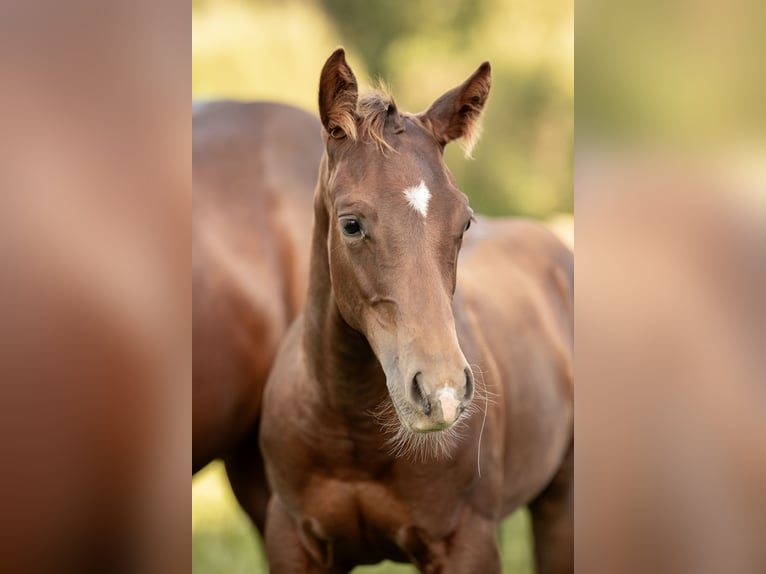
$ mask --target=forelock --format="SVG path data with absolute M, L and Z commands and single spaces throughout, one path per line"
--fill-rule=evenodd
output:
M 392 150 L 392 146 L 385 140 L 385 127 L 388 119 L 396 117 L 398 113 L 395 101 L 382 83 L 378 88 L 362 96 L 359 100 L 357 108 L 357 114 L 359 119 L 361 139 L 374 142 L 381 151 Z

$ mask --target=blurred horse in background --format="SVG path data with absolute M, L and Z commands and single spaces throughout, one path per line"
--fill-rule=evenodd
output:
M 218 457 L 223 458 L 235 493 L 241 498 L 240 480 L 246 476 L 248 500 L 244 504 L 259 527 L 263 528 L 263 516 L 268 497 L 256 437 L 263 388 L 279 344 L 289 325 L 302 306 L 306 291 L 312 214 L 311 201 L 323 147 L 318 119 L 294 107 L 272 103 L 213 102 L 196 105 L 193 111 L 193 226 L 192 238 L 193 335 L 193 473 Z
M 422 572 L 500 573 L 496 528 L 502 518 L 527 503 L 532 515 L 538 571 L 544 574 L 573 572 L 573 254 L 543 226 L 519 220 L 481 220 L 469 234 L 473 213 L 442 158 L 445 144 L 462 137 L 470 147 L 477 137 L 477 122 L 490 93 L 490 65 L 484 62 L 464 83 L 440 96 L 423 114 L 401 113 L 389 95 L 375 92 L 359 98 L 355 77 L 340 48 L 327 60 L 320 77 L 319 102 L 325 145 L 314 202 L 314 228 L 307 304 L 285 338 L 265 389 L 260 439 L 272 493 L 265 535 L 271 572 L 347 572 L 355 566 L 388 559 L 413 562 Z

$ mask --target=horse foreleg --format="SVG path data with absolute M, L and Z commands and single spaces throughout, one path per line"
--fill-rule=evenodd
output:
M 269 573 L 274 574 L 345 574 L 348 570 L 337 565 L 333 558 L 333 543 L 321 540 L 315 536 L 305 524 L 302 530 L 285 508 L 277 495 L 273 495 L 269 502 L 267 514 L 267 521 L 265 541 L 269 564 Z
M 572 444 L 553 480 L 545 489 L 529 506 L 531 512 L 535 545 L 535 552 L 538 574 L 568 574 L 574 572 L 574 448 Z
M 257 423 L 248 437 L 238 446 L 236 450 L 224 459 L 227 475 L 233 491 L 240 505 L 244 509 L 263 536 L 265 531 L 266 511 L 270 496 L 270 491 L 266 480 L 264 463 L 258 443 Z
M 478 516 L 469 510 L 464 510 L 457 529 L 451 537 L 448 544 L 447 559 L 442 568 L 432 569 L 420 567 L 422 571 L 428 573 L 433 571 L 445 574 L 463 574 L 467 573 L 500 574 L 501 570 L 501 563 L 497 540 L 497 523 Z

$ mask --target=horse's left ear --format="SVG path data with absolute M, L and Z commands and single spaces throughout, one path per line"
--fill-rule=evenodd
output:
M 437 140 L 443 145 L 463 137 L 466 154 L 469 157 L 472 148 L 478 138 L 479 130 L 478 121 L 489 94 L 491 83 L 491 67 L 489 62 L 484 62 L 465 82 L 442 95 L 420 117 L 426 124 L 430 126 Z

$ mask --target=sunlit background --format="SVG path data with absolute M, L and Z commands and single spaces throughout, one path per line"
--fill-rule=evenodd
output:
M 573 199 L 573 3 L 562 0 L 424 0 L 420 2 L 389 0 L 366 2 L 351 0 L 281 1 L 273 0 L 193 0 L 192 25 L 192 94 L 195 101 L 220 98 L 287 102 L 315 113 L 319 72 L 329 53 L 342 44 L 363 90 L 382 79 L 392 91 L 400 108 L 414 113 L 426 109 L 440 94 L 462 82 L 482 62 L 489 59 L 493 68 L 493 84 L 483 123 L 483 136 L 473 152 L 474 159 L 466 161 L 459 146 L 448 146 L 447 163 L 477 212 L 489 215 L 520 215 L 545 220 L 571 243 Z M 193 481 L 193 565 L 195 574 L 218 572 L 262 572 L 267 568 L 259 536 L 237 505 L 225 481 L 222 465 L 214 463 Z M 522 573 L 533 572 L 528 514 L 522 510 L 504 523 L 499 532 L 504 571 Z M 387 564 L 361 570 L 378 572 L 413 572 L 412 567 Z

